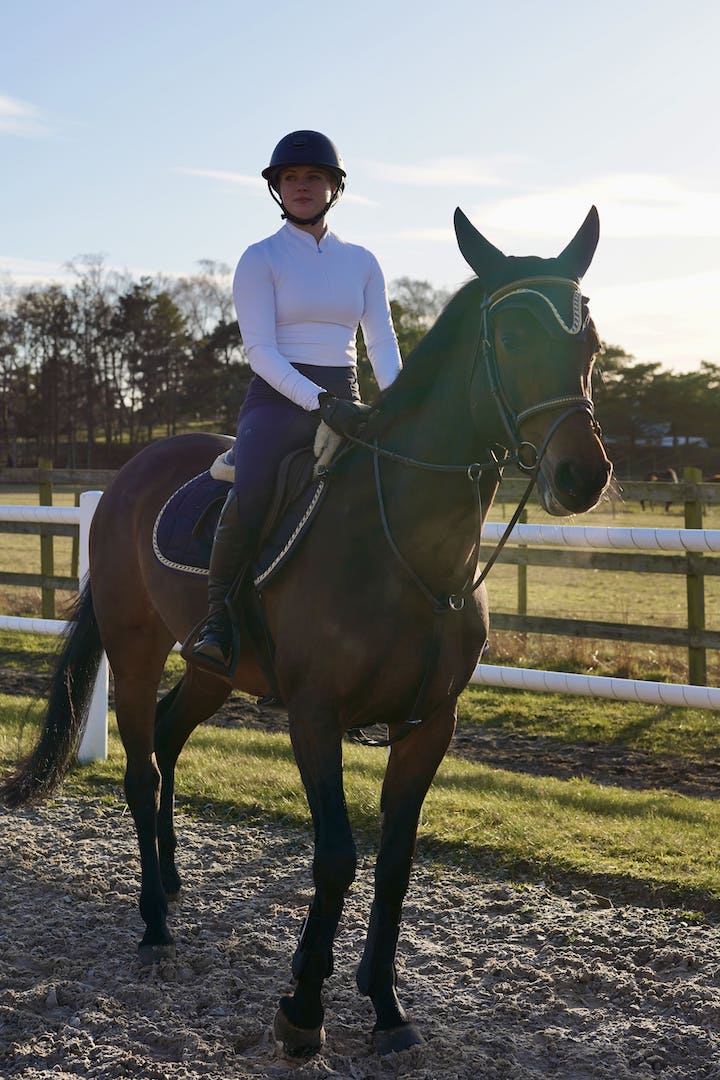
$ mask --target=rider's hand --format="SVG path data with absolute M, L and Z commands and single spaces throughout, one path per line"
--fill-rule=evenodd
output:
M 362 424 L 366 421 L 371 410 L 371 406 L 356 401 L 337 398 L 326 391 L 319 394 L 319 416 L 334 432 L 344 437 L 355 435 Z

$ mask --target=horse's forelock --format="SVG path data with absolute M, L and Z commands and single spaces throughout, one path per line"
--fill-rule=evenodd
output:
M 486 283 L 488 291 L 492 292 L 499 288 L 509 285 L 514 282 L 528 278 L 557 277 L 567 277 L 567 272 L 559 259 L 553 258 L 546 259 L 535 256 L 507 256 L 499 279 Z

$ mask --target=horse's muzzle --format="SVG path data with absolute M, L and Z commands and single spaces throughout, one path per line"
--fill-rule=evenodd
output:
M 591 465 L 567 460 L 546 468 L 544 462 L 538 477 L 538 489 L 543 507 L 552 516 L 564 516 L 583 513 L 597 505 L 608 486 L 612 475 L 612 463 L 604 457 Z

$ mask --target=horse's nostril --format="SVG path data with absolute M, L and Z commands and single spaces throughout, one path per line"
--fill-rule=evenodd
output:
M 561 463 L 556 467 L 554 475 L 554 484 L 557 497 L 566 500 L 565 506 L 573 506 L 575 502 L 586 504 L 588 500 L 597 498 L 607 484 L 610 474 L 610 463 L 603 463 L 591 468 L 584 468 L 571 461 L 566 461 Z
M 577 494 L 577 485 L 576 472 L 571 462 L 565 462 L 556 467 L 555 478 L 556 487 L 558 491 L 562 491 L 566 495 L 573 496 Z

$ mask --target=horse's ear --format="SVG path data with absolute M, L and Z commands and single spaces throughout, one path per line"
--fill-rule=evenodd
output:
M 506 256 L 497 248 L 490 243 L 472 224 L 458 206 L 454 215 L 454 225 L 460 252 L 481 281 L 486 285 L 494 282 L 500 277 L 506 262 Z
M 579 280 L 587 270 L 593 258 L 599 239 L 599 216 L 596 207 L 592 206 L 585 220 L 573 239 L 558 257 L 558 261 L 562 263 L 570 277 Z

